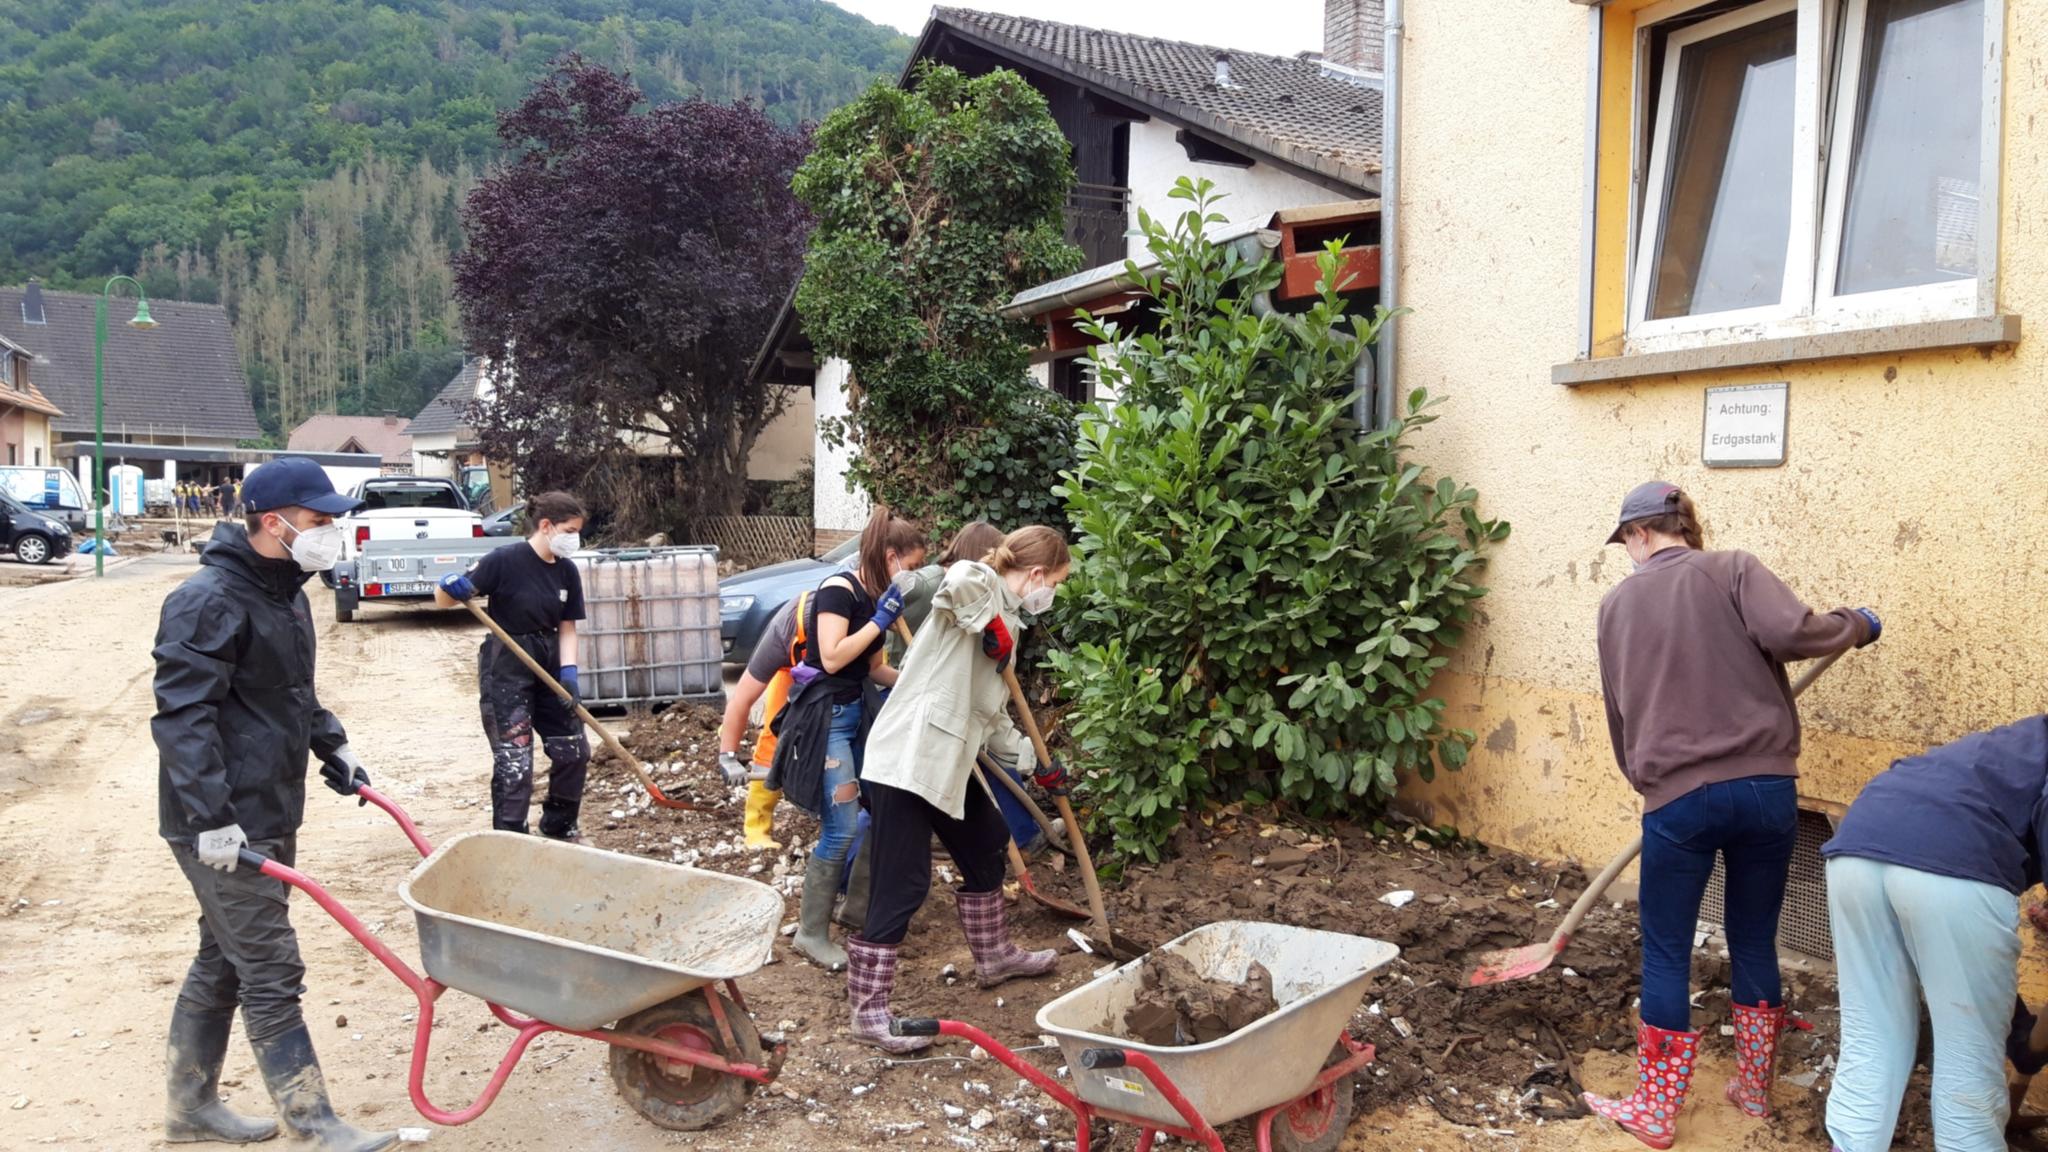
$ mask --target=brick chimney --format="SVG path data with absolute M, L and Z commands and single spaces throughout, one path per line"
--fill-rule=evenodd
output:
M 1323 57 L 1326 62 L 1378 76 L 1384 73 L 1384 0 L 1325 0 L 1324 39 Z

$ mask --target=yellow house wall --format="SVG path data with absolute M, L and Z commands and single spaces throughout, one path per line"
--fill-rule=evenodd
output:
M 1441 682 L 1454 723 L 1479 735 L 1469 767 L 1407 788 L 1407 800 L 1487 841 L 1547 856 L 1602 861 L 1635 835 L 1639 803 L 1616 772 L 1605 727 L 1594 646 L 1598 602 L 1630 569 L 1621 549 L 1602 547 L 1622 493 L 1652 476 L 1680 483 L 1701 502 L 1713 546 L 1755 552 L 1813 606 L 1873 605 L 1887 621 L 1882 643 L 1843 659 L 1801 702 L 1807 733 L 1802 790 L 1810 799 L 1844 805 L 1894 757 L 2041 710 L 2048 669 L 2048 564 L 2039 528 L 2048 524 L 2048 352 L 2037 335 L 2006 351 L 1919 353 L 1568 388 L 1549 383 L 1549 368 L 1577 354 L 1589 10 L 1562 0 L 1424 1 L 1407 8 L 1404 168 L 1401 175 L 1402 299 L 1416 310 L 1402 321 L 1398 382 L 1445 397 L 1440 420 L 1419 437 L 1420 458 L 1480 490 L 1485 512 L 1511 520 L 1514 535 L 1493 554 L 1483 614 Z M 2048 122 L 2036 132 L 2036 112 L 2048 112 L 2048 76 L 2033 65 L 2048 29 L 2048 0 L 2008 0 L 1999 292 L 2002 311 L 2020 313 L 2028 329 L 2048 321 L 2048 266 L 2040 207 L 2048 174 Z M 1705 386 L 1789 380 L 1788 464 L 1765 470 L 1706 470 L 1699 461 Z M 1619 331 L 1622 271 L 1618 243 L 1599 249 L 1596 337 Z M 1602 221 L 1610 227 L 1627 202 L 1625 124 L 1599 176 Z M 1630 3 L 1616 4 L 1607 43 L 1626 60 Z M 1609 108 L 1627 108 L 1627 67 L 1608 66 Z

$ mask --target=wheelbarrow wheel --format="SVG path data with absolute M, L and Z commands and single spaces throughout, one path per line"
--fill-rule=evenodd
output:
M 1274 1152 L 1334 1152 L 1342 1143 L 1353 1115 L 1355 1078 L 1346 1075 L 1327 1087 L 1287 1104 L 1273 1117 L 1271 1132 Z
M 716 1126 L 741 1111 L 756 1085 L 754 1081 L 696 1066 L 671 1061 L 655 1055 L 613 1045 L 610 1051 L 610 1073 L 619 1092 L 634 1110 L 659 1127 L 679 1131 L 697 1131 Z M 764 1051 L 756 1027 L 747 1013 L 721 994 L 721 1008 L 737 1043 L 731 1050 L 724 1044 L 702 989 L 675 998 L 619 1021 L 617 1030 L 718 1055 L 731 1063 L 760 1064 Z

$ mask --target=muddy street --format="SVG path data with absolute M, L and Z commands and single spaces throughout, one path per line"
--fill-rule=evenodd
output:
M 165 555 L 122 566 L 106 578 L 0 590 L 0 980 L 11 1009 L 0 1020 L 0 1148 L 137 1149 L 160 1146 L 163 1028 L 195 940 L 193 900 L 157 833 L 149 646 L 162 596 L 195 569 L 192 560 Z M 1567 1113 L 1566 1081 L 1612 1091 L 1629 1075 L 1632 943 L 1627 916 L 1608 908 L 1561 965 L 1515 992 L 1460 993 L 1451 987 L 1465 955 L 1545 925 L 1583 880 L 1579 873 L 1332 829 L 1307 834 L 1240 814 L 1187 830 L 1178 862 L 1132 872 L 1113 896 L 1122 929 L 1161 939 L 1213 918 L 1269 919 L 1393 939 L 1409 954 L 1376 980 L 1353 1030 L 1380 1047 L 1381 1063 L 1368 1071 L 1348 1147 L 1398 1149 L 1635 1149 L 1629 1137 Z M 780 1089 L 758 1093 L 743 1118 L 701 1135 L 662 1132 L 629 1110 L 614 1091 L 603 1045 L 561 1036 L 536 1041 L 491 1109 L 467 1126 L 431 1130 L 430 1145 L 449 1149 L 941 1147 L 1044 1150 L 1073 1137 L 1066 1116 L 1001 1068 L 954 1046 L 935 1058 L 892 1066 L 845 1035 L 843 984 L 777 947 L 778 961 L 742 984 L 761 1029 L 787 1031 L 791 1050 Z M 461 614 L 385 609 L 336 625 L 324 590 L 310 586 L 321 635 L 320 698 L 341 717 L 376 784 L 408 808 L 430 840 L 485 826 L 487 754 L 475 714 L 474 624 Z M 415 1006 L 410 995 L 319 910 L 299 899 L 293 914 L 308 968 L 306 1012 L 339 1108 L 364 1125 L 424 1127 L 405 1094 Z M 1098 962 L 1065 943 L 1067 923 L 1025 903 L 1011 913 L 1021 943 L 1063 949 L 1056 977 L 980 991 L 942 881 L 913 928 L 897 999 L 903 1014 L 956 1014 L 1014 1045 L 1035 1045 L 1037 1006 L 1088 979 Z M 785 810 L 777 820 L 784 852 L 752 857 L 737 848 L 739 808 L 709 813 L 648 812 L 616 764 L 595 767 L 583 825 L 596 845 L 788 883 L 811 827 Z M 313 781 L 298 861 L 409 961 L 418 956 L 412 921 L 394 889 L 417 857 L 382 813 L 342 801 Z M 1778 1119 L 1749 1121 L 1720 1101 L 1730 1049 L 1712 1042 L 1680 1138 L 1689 1147 L 1808 1148 L 1818 1140 L 1819 1091 L 1781 1082 Z M 454 993 L 443 999 L 425 1079 L 436 1104 L 458 1108 L 478 1094 L 511 1039 L 477 1001 Z M 719 796 L 695 765 L 713 754 L 702 726 L 678 725 L 680 747 L 660 779 Z M 238 1030 L 222 1083 L 231 1104 L 254 1113 L 270 1109 Z M 1814 979 L 1795 985 L 1831 1047 L 1830 991 Z M 1701 1024 L 1712 1036 L 1726 1008 L 1704 960 Z M 1038 867 L 1041 885 L 1079 896 L 1073 874 Z M 1792 1040 L 1787 1073 L 1818 1061 L 1818 1045 Z M 1412 893 L 1398 908 L 1376 898 L 1394 888 Z M 1241 1125 L 1225 1139 L 1250 1147 Z M 1052 1070 L 1057 1053 L 1029 1053 Z

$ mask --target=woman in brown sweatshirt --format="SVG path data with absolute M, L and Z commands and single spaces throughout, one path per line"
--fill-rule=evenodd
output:
M 1814 614 L 1754 556 L 1738 551 L 1706 551 L 1696 507 L 1678 487 L 1654 480 L 1629 492 L 1610 542 L 1624 545 L 1636 570 L 1604 598 L 1598 617 L 1598 649 L 1610 736 L 1620 770 L 1644 800 L 1639 913 L 1643 938 L 1638 1080 L 1634 1094 L 1617 1100 L 1585 1095 L 1589 1106 L 1653 1148 L 1668 1148 L 1691 1081 L 1699 1037 L 1690 1024 L 1690 962 L 1697 914 L 1718 853 L 1727 865 L 1725 930 L 1731 958 L 1739 1076 L 1727 1085 L 1727 1099 L 1753 1115 L 1766 1116 L 1777 1042 L 1784 1020 L 1775 938 L 1797 823 L 1796 781 L 1801 731 L 1784 662 L 1825 656 L 1877 640 L 1882 625 L 1869 608 Z

